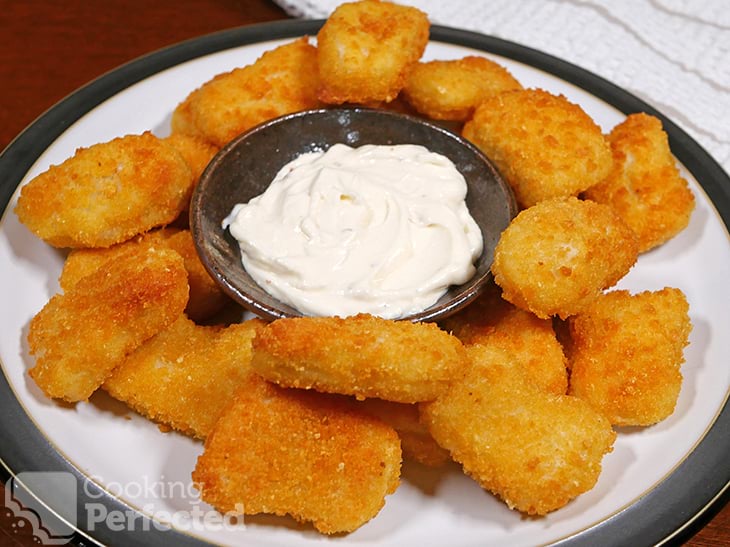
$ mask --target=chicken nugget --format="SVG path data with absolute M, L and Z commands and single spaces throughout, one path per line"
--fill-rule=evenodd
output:
M 574 196 L 603 180 L 608 174 L 612 166 L 611 150 L 600 128 L 581 108 L 561 95 L 553 95 L 539 88 L 501 93 L 482 102 L 463 129 L 463 135 L 477 146 L 492 160 L 511 187 L 520 206 L 525 209 L 545 199 Z
M 125 242 L 106 248 L 75 249 L 68 254 L 59 277 L 59 284 L 62 289 L 67 292 L 83 278 L 97 271 L 106 263 L 131 253 L 138 256 L 141 248 L 148 249 L 158 247 L 166 247 L 165 242 L 173 233 L 177 233 L 177 229 L 166 228 L 139 235 Z
M 565 394 L 568 386 L 567 373 L 567 362 L 550 320 L 538 318 L 534 314 L 520 309 L 501 298 L 499 288 L 491 283 L 482 294 L 468 306 L 442 321 L 441 327 L 456 336 L 466 345 L 479 344 L 486 345 L 495 344 L 511 351 L 515 358 L 515 364 L 524 367 L 528 378 L 544 391 L 555 394 Z
M 442 120 L 467 121 L 481 102 L 499 93 L 507 91 L 522 89 L 522 85 L 516 80 L 506 68 L 484 57 L 468 56 L 458 60 L 439 60 L 418 63 L 413 69 L 409 76 L 403 91 L 405 98 L 416 110 L 432 119 Z
M 684 361 L 683 351 L 692 327 L 688 314 L 688 303 L 683 293 L 674 287 L 654 292 L 648 291 L 633 295 L 626 291 L 614 291 L 601 296 L 569 322 L 572 341 L 570 394 L 585 400 L 609 419 L 613 424 L 641 426 L 657 423 L 673 413 L 682 385 L 681 365 Z
M 70 289 L 82 278 L 94 272 L 107 262 L 116 259 L 130 252 L 136 252 L 140 248 L 162 248 L 174 250 L 182 257 L 188 275 L 189 297 L 185 310 L 186 314 L 196 322 L 201 322 L 209 319 L 224 308 L 230 300 L 219 288 L 217 284 L 206 271 L 197 254 L 190 231 L 167 228 L 153 231 L 123 243 L 102 249 L 78 249 L 71 252 L 66 259 L 59 281 L 61 287 L 65 290 Z
M 191 170 L 180 154 L 151 133 L 147 132 L 141 135 L 130 135 L 77 150 L 74 156 L 40 174 L 22 188 L 15 211 L 20 221 L 39 237 L 53 246 L 78 248 L 91 247 L 106 247 L 129 239 L 152 228 L 170 223 L 188 206 L 194 182 Z
M 210 327 L 198 326 L 182 314 L 170 327 L 153 337 L 124 359 L 102 386 L 112 397 L 124 402 L 138 412 L 154 421 L 171 427 L 187 435 L 203 439 L 209 434 L 221 413 L 233 399 L 236 390 L 252 372 L 250 368 L 251 342 L 256 332 L 264 323 L 257 319 L 224 327 Z
M 426 14 L 416 8 L 375 0 L 364 0 L 339 5 L 329 17 L 317 35 L 317 55 L 321 84 L 318 95 L 321 101 L 332 104 L 353 103 L 389 102 L 395 99 L 405 84 L 409 72 L 421 57 L 428 41 L 430 25 Z
M 202 87 L 199 87 L 188 94 L 186 98 L 176 106 L 171 117 L 171 135 L 182 135 L 189 136 L 207 142 L 212 146 L 214 146 L 195 124 L 192 106 L 197 100 L 196 96 L 200 94 Z
M 395 430 L 375 418 L 355 410 L 347 399 L 312 392 L 282 389 L 253 375 L 237 392 L 231 405 L 224 412 L 206 440 L 204 452 L 198 459 L 192 478 L 201 492 L 201 498 L 222 512 L 288 514 L 302 522 L 311 521 L 316 529 L 325 534 L 353 531 L 374 517 L 384 505 L 386 495 L 395 491 L 399 482 L 401 458 L 400 444 Z
M 190 288 L 190 297 L 185 312 L 190 318 L 197 322 L 206 321 L 222 310 L 231 300 L 220 288 L 204 267 L 196 251 L 191 232 L 187 230 L 182 230 L 171 235 L 165 241 L 167 247 L 175 251 L 182 256 L 188 276 L 188 281 Z
M 448 392 L 432 402 L 421 404 L 421 417 L 438 443 L 449 451 L 454 459 L 462 464 L 465 472 L 477 481 L 482 487 L 503 499 L 509 507 L 530 515 L 543 515 L 559 508 L 594 486 L 600 473 L 603 455 L 611 451 L 616 435 L 607 419 L 594 410 L 583 400 L 566 395 L 556 396 L 543 392 L 526 379 L 523 369 L 512 364 L 513 354 L 504 348 L 475 345 L 466 348 L 473 365 L 463 379 L 454 383 Z
M 521 212 L 501 235 L 496 248 L 492 270 L 496 284 L 503 289 L 503 297 L 517 306 L 530 311 L 543 319 L 557 314 L 563 319 L 580 311 L 598 296 L 602 290 L 613 285 L 630 270 L 638 257 L 638 245 L 634 234 L 609 206 L 573 198 L 544 201 Z
M 163 141 L 171 146 L 180 153 L 190 168 L 196 183 L 211 160 L 220 149 L 199 137 L 180 133 L 175 133 L 163 139 Z
M 585 197 L 594 201 L 610 205 L 637 235 L 640 252 L 644 252 L 669 240 L 687 226 L 695 204 L 694 196 L 688 186 L 687 181 L 682 178 L 670 150 L 667 135 L 663 130 L 660 120 L 647 114 L 640 113 L 629 115 L 624 122 L 616 126 L 608 136 L 613 155 L 613 168 L 606 179 L 585 191 Z
M 316 48 L 309 44 L 308 39 L 304 37 L 266 52 L 253 64 L 218 75 L 190 94 L 176 109 L 173 115 L 173 131 L 201 137 L 218 147 L 222 147 L 238 135 L 258 124 L 285 114 L 317 107 L 319 103 L 316 96 L 319 83 Z
M 167 250 L 141 249 L 105 264 L 97 271 L 83 278 L 69 290 L 52 298 L 30 323 L 28 338 L 30 353 L 36 357 L 36 364 L 28 373 L 47 396 L 71 402 L 86 400 L 106 379 L 125 357 L 145 341 L 172 324 L 183 311 L 188 297 L 187 274 L 179 254 Z
M 430 467 L 438 467 L 450 460 L 450 455 L 445 449 L 438 445 L 425 426 L 420 421 L 418 404 L 405 404 L 371 398 L 358 402 L 358 407 L 393 427 L 400 437 L 402 450 L 404 459 L 409 459 Z
M 261 329 L 254 340 L 253 369 L 265 378 L 280 385 L 355 396 L 360 399 L 370 397 L 405 403 L 431 400 L 444 390 L 452 380 L 460 375 L 467 361 L 460 341 L 432 324 L 391 321 L 365 314 L 349 317 L 308 317 L 280 319 Z

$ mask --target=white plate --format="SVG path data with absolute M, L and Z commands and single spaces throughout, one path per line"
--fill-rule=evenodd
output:
M 57 502 L 41 488 L 36 494 L 85 534 L 102 542 L 132 540 L 158 545 L 171 542 L 194 544 L 198 539 L 232 545 L 308 545 L 325 540 L 311 528 L 281 517 L 247 517 L 243 526 L 221 525 L 197 499 L 189 477 L 203 445 L 174 432 L 166 433 L 100 392 L 88 402 L 66 407 L 47 400 L 26 373 L 33 363 L 25 341 L 29 321 L 56 291 L 64 254 L 44 244 L 20 225 L 12 211 L 18 194 L 15 187 L 72 155 L 76 148 L 151 129 L 160 136 L 168 135 L 171 111 L 188 93 L 214 75 L 254 61 L 263 52 L 298 35 L 316 33 L 318 22 L 298 21 L 244 28 L 206 37 L 147 56 L 85 87 L 58 105 L 22 134 L 0 157 L 0 208 L 6 208 L 0 221 L 0 361 L 7 383 L 2 384 L 0 456 L 10 474 L 53 470 L 71 473 L 78 485 L 70 503 Z M 695 142 L 664 117 L 674 151 L 698 201 L 688 229 L 665 245 L 643 255 L 618 287 L 638 291 L 678 286 L 688 297 L 693 327 L 683 369 L 684 383 L 674 415 L 651 428 L 620 429 L 613 453 L 607 455 L 597 487 L 545 518 L 529 519 L 511 511 L 461 473 L 456 465 L 434 471 L 405 463 L 401 485 L 377 517 L 353 533 L 333 540 L 339 545 L 481 545 L 494 544 L 527 545 L 561 542 L 572 544 L 653 543 L 681 531 L 727 487 L 730 472 L 723 458 L 728 452 L 728 412 L 725 408 L 730 386 L 730 282 L 730 248 L 727 224 L 730 213 L 730 180 Z M 580 104 L 607 132 L 625 117 L 624 112 L 643 110 L 659 115 L 648 105 L 595 76 L 549 56 L 507 42 L 443 27 L 435 27 L 424 58 L 457 58 L 469 54 L 485 54 L 505 65 L 527 87 L 542 87 Z M 137 517 L 130 507 L 161 520 L 173 519 L 179 531 L 158 530 L 151 522 Z M 203 512 L 210 522 L 194 519 L 196 510 Z M 105 518 L 119 510 L 125 517 Z

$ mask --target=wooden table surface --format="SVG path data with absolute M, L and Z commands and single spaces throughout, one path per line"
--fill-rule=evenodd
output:
M 106 2 L 96 2 L 84 0 L 28 0 L 20 2 L 4 1 L 0 6 L 0 34 L 3 44 L 0 61 L 0 150 L 5 148 L 27 125 L 62 98 L 96 77 L 136 57 L 183 40 L 228 28 L 287 18 L 286 14 L 272 2 L 260 0 L 163 0 L 152 2 L 111 0 Z M 693 547 L 730 545 L 730 504 L 706 517 L 691 532 L 695 534 L 681 539 Z M 14 519 L 4 510 L 0 516 L 0 545 L 32 545 L 32 536 L 26 531 L 13 526 Z

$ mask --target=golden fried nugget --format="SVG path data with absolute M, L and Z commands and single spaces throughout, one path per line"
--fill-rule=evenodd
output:
M 638 247 L 634 233 L 623 222 L 609 206 L 570 198 L 544 201 L 521 212 L 502 234 L 496 248 L 492 270 L 496 284 L 503 288 L 503 297 L 517 306 L 530 311 L 543 319 L 556 315 L 565 318 L 579 312 L 599 295 L 602 290 L 613 285 L 626 274 L 636 261 L 638 254 Z
M 204 452 L 198 459 L 192 478 L 201 492 L 201 498 L 222 512 L 289 514 L 299 521 L 311 521 L 316 529 L 327 534 L 352 531 L 374 517 L 384 505 L 385 496 L 395 491 L 399 482 L 401 453 L 398 437 L 393 429 L 375 418 L 354 409 L 347 399 L 311 392 L 282 389 L 253 375 L 238 391 L 231 406 L 225 411 L 206 440 Z
M 191 170 L 178 152 L 147 131 L 141 135 L 130 135 L 77 150 L 74 156 L 40 174 L 23 187 L 15 211 L 21 221 L 36 235 L 55 247 L 106 247 L 129 239 L 152 228 L 172 222 L 188 205 L 194 182 Z
M 395 429 L 401 441 L 401 447 L 404 459 L 409 459 L 430 467 L 438 467 L 451 460 L 449 453 L 435 442 L 425 425 L 420 422 L 418 405 L 400 403 L 370 398 L 357 403 L 359 408 L 381 420 Z
M 157 230 L 135 237 L 122 243 L 106 248 L 77 249 L 70 252 L 65 261 L 59 279 L 59 285 L 66 293 L 83 278 L 95 272 L 108 262 L 130 253 L 139 253 L 141 248 L 153 248 L 163 246 L 165 241 L 178 230 L 168 228 Z
M 537 318 L 534 314 L 520 309 L 501 298 L 499 288 L 491 283 L 476 300 L 460 311 L 442 321 L 441 327 L 456 336 L 466 345 L 478 344 L 487 345 L 494 344 L 511 351 L 515 358 L 514 364 L 524 367 L 528 378 L 544 391 L 555 394 L 565 394 L 568 386 L 567 373 L 567 362 L 550 320 Z
M 168 247 L 181 255 L 188 273 L 188 280 L 190 288 L 190 297 L 185 312 L 190 318 L 197 322 L 201 322 L 209 319 L 224 308 L 230 301 L 229 297 L 221 291 L 218 285 L 208 273 L 199 258 L 191 234 L 190 230 L 182 230 L 167 237 L 165 242 Z
M 82 278 L 94 272 L 107 262 L 130 252 L 137 252 L 137 248 L 164 248 L 173 250 L 182 256 L 188 276 L 189 297 L 185 312 L 193 320 L 197 322 L 205 321 L 220 311 L 230 300 L 219 288 L 217 284 L 206 271 L 197 254 L 190 231 L 167 228 L 153 231 L 123 243 L 102 249 L 80 249 L 72 251 L 66 259 L 59 281 L 61 287 L 67 291 Z
M 321 101 L 332 104 L 339 104 L 347 102 L 368 103 L 379 101 L 391 102 L 405 85 L 409 72 L 421 57 L 428 41 L 430 25 L 426 14 L 415 8 L 374 0 L 363 1 L 340 4 L 329 17 L 317 35 L 317 55 L 321 85 L 318 96 Z
M 185 135 L 207 142 L 213 147 L 213 143 L 209 142 L 206 136 L 196 127 L 194 119 L 194 114 L 191 106 L 197 101 L 197 97 L 201 92 L 202 86 L 190 92 L 184 100 L 177 105 L 172 114 L 171 119 L 171 135 Z
M 181 257 L 176 253 L 166 250 L 140 249 L 103 265 L 99 270 L 83 278 L 66 293 L 54 296 L 31 321 L 28 338 L 31 355 L 36 356 L 36 364 L 28 373 L 48 397 L 74 402 L 85 400 L 100 386 L 123 359 L 145 341 L 172 324 L 183 311 L 188 297 L 187 275 Z
M 575 196 L 604 179 L 612 167 L 612 158 L 610 148 L 599 126 L 577 105 L 570 102 L 562 95 L 553 95 L 539 88 L 501 93 L 484 101 L 476 110 L 473 117 L 464 127 L 463 135 L 477 146 L 492 160 L 511 187 L 520 206 L 526 208 L 546 199 L 561 197 Z
M 692 327 L 688 314 L 688 303 L 680 289 L 666 288 L 655 292 L 644 292 L 634 295 L 626 291 L 614 291 L 601 296 L 580 314 L 570 319 L 570 330 L 573 343 L 570 393 L 585 400 L 609 419 L 613 424 L 642 426 L 657 423 L 673 413 L 682 383 L 680 367 L 684 360 L 683 351 Z
M 594 410 L 583 400 L 565 395 L 556 396 L 543 392 L 526 379 L 522 368 L 512 365 L 513 355 L 508 349 L 476 345 L 466 348 L 473 364 L 462 380 L 454 383 L 448 392 L 432 402 L 421 404 L 421 416 L 438 443 L 449 450 L 453 458 L 462 464 L 465 472 L 477 481 L 481 486 L 502 498 L 509 507 L 531 515 L 542 515 L 559 508 L 594 486 L 600 473 L 602 457 L 611 450 L 616 435 L 607 419 Z
M 433 119 L 444 120 L 467 121 L 481 102 L 502 92 L 522 89 L 522 85 L 516 80 L 506 68 L 484 57 L 468 56 L 458 60 L 439 60 L 418 63 L 410 74 L 403 91 L 406 100 L 421 113 Z
M 170 327 L 153 337 L 124 359 L 102 386 L 113 397 L 124 402 L 144 416 L 194 437 L 204 439 L 212 429 L 221 413 L 230 403 L 236 390 L 252 372 L 250 368 L 251 342 L 256 332 L 264 323 L 257 319 L 224 327 L 211 327 L 197 326 L 182 314 Z
M 193 177 L 196 183 L 211 160 L 220 149 L 199 137 L 180 133 L 175 133 L 162 140 L 177 150 L 184 159 L 192 171 Z
M 606 179 L 585 192 L 585 198 L 612 206 L 625 222 L 637 235 L 640 252 L 644 252 L 669 240 L 687 226 L 695 204 L 694 197 L 686 181 L 681 176 L 669 148 L 668 139 L 658 118 L 641 113 L 628 116 L 626 120 L 614 128 L 608 136 L 613 155 L 613 168 Z
M 351 317 L 310 317 L 281 319 L 271 323 L 259 331 L 253 343 L 254 353 L 252 361 L 253 369 L 265 378 L 283 386 L 301 388 L 366 398 L 370 397 L 405 403 L 431 400 L 446 389 L 451 381 L 460 375 L 467 361 L 460 341 L 432 324 L 391 321 L 365 314 Z
M 316 95 L 319 83 L 316 50 L 304 37 L 266 52 L 253 64 L 218 75 L 190 94 L 175 110 L 172 123 L 173 133 L 181 133 L 201 137 L 220 148 L 240 134 L 258 124 L 282 115 L 319 106 Z

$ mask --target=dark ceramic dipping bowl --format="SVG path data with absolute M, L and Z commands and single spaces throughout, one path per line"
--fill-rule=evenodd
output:
M 482 286 L 491 279 L 490 270 L 497 240 L 517 212 L 512 192 L 489 161 L 476 147 L 452 132 L 418 118 L 392 112 L 360 108 L 339 108 L 306 111 L 284 116 L 259 125 L 233 140 L 214 157 L 202 175 L 192 197 L 190 212 L 191 229 L 199 256 L 210 274 L 230 297 L 254 313 L 268 319 L 302 316 L 301 312 L 273 298 L 251 278 L 242 266 L 239 244 L 221 224 L 236 203 L 244 203 L 264 192 L 281 167 L 303 153 L 326 150 L 333 144 L 342 143 L 355 147 L 367 144 L 391 145 L 396 144 L 419 144 L 450 159 L 465 178 L 468 186 L 467 205 L 482 232 L 485 247 L 476 265 L 477 271 L 469 281 L 459 286 L 453 286 L 432 306 L 420 312 L 401 318 L 413 321 L 433 321 L 451 314 L 466 305 L 478 295 Z

